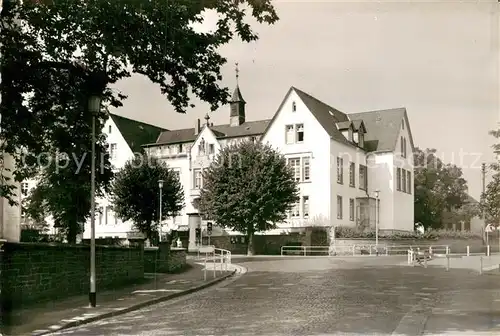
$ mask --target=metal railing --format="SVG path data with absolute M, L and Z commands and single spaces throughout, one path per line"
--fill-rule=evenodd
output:
M 211 263 L 211 267 L 213 267 L 213 278 L 215 278 L 217 270 L 221 272 L 228 271 L 231 264 L 231 253 L 229 250 L 218 248 L 212 245 L 207 246 L 201 246 L 198 250 L 198 260 L 201 261 L 203 260 L 204 270 L 204 280 L 208 279 L 207 278 L 207 273 L 208 267 Z
M 388 254 L 406 254 L 408 250 L 417 251 L 426 251 L 432 255 L 437 253 L 448 254 L 450 253 L 450 249 L 448 245 L 395 245 L 393 246 L 388 246 Z

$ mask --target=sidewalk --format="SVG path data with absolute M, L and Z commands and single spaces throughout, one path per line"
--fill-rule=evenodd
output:
M 207 278 L 204 282 L 204 275 L 203 266 L 189 262 L 192 268 L 180 274 L 145 274 L 147 281 L 143 284 L 116 290 L 97 292 L 97 308 L 88 307 L 88 296 L 78 296 L 54 302 L 49 302 L 13 312 L 10 316 L 9 326 L 4 326 L 0 333 L 4 335 L 44 335 L 59 330 L 121 314 L 196 291 L 221 281 L 230 276 L 236 271 L 235 267 L 231 267 L 226 271 L 217 270 L 215 278 L 213 271 L 207 272 Z M 207 264 L 207 269 L 211 269 L 210 265 Z

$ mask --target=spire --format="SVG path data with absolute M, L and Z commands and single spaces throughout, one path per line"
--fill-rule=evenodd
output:
M 204 118 L 205 120 L 205 125 L 208 126 L 210 126 L 209 122 L 210 118 L 209 114 L 207 112 Z
M 245 105 L 246 103 L 242 96 L 239 86 L 239 63 L 235 63 L 235 68 L 236 86 L 230 101 L 229 100 L 230 108 L 230 126 L 239 126 L 245 122 Z

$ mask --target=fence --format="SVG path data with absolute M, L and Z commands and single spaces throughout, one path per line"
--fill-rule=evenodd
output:
M 230 268 L 231 262 L 231 253 L 229 250 L 217 248 L 211 244 L 207 246 L 203 246 L 198 249 L 198 261 L 203 261 L 204 269 L 204 280 L 207 280 L 207 275 L 208 267 L 212 266 L 213 270 L 213 276 L 215 279 L 217 270 L 221 272 L 226 271 Z

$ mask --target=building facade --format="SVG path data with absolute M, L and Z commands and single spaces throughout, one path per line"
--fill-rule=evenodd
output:
M 200 191 L 203 187 L 202 170 L 208 167 L 221 148 L 237 141 L 261 141 L 269 144 L 283 154 L 295 173 L 295 179 L 299 183 L 300 201 L 293 206 L 286 221 L 278 224 L 278 232 L 299 230 L 304 227 L 313 225 L 374 227 L 377 218 L 380 230 L 392 230 L 413 231 L 414 224 L 413 167 L 413 142 L 408 116 L 404 108 L 346 114 L 294 87 L 290 88 L 272 119 L 255 121 L 246 121 L 246 104 L 237 86 L 229 104 L 229 124 L 213 125 L 207 115 L 203 124 L 198 118 L 194 128 L 163 131 L 155 143 L 143 145 L 147 153 L 162 160 L 178 173 L 185 192 L 186 205 L 183 211 L 170 221 L 175 222 L 182 229 L 190 231 L 190 248 L 194 248 L 194 231 L 197 226 L 205 230 L 205 224 L 197 207 Z

